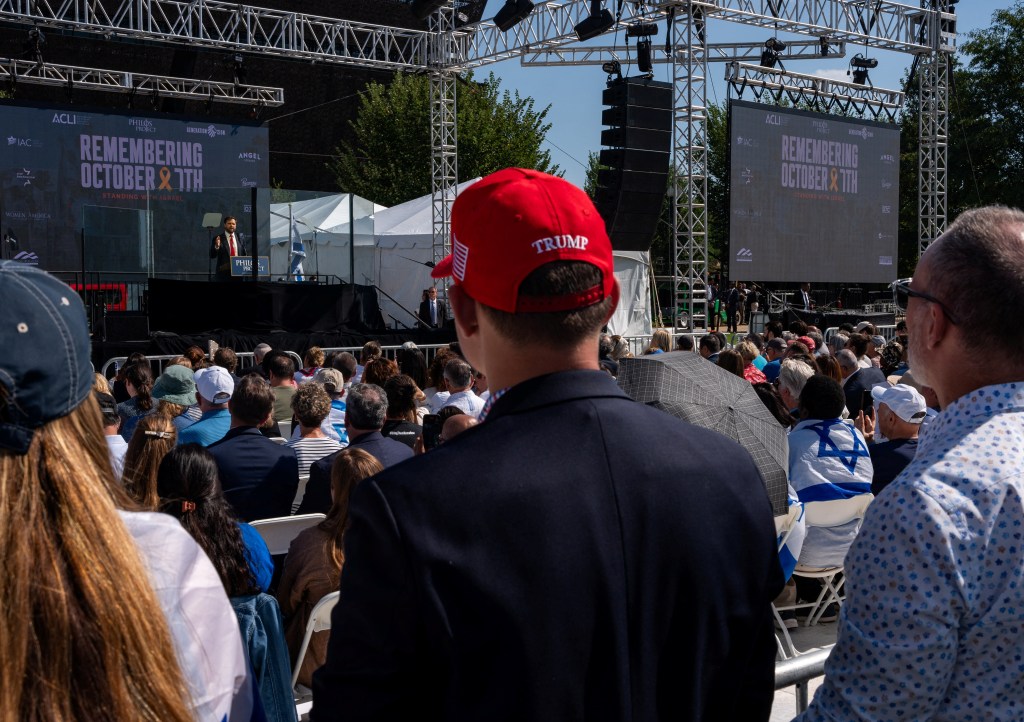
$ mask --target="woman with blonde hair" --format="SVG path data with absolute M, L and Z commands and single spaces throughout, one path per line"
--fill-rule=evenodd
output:
M 157 511 L 159 506 L 159 495 L 157 491 L 157 472 L 161 462 L 168 452 L 175 447 L 177 440 L 177 432 L 170 418 L 162 414 L 151 414 L 140 419 L 125 454 L 123 465 L 122 483 L 128 495 L 144 509 L 148 511 Z
M 650 343 L 644 353 L 646 355 L 663 353 L 672 351 L 672 334 L 664 329 L 658 329 L 652 335 Z
M 117 720 L 176 721 L 240 719 L 251 705 L 246 661 L 232 611 L 211 564 L 175 521 L 161 514 L 127 511 L 135 506 L 115 481 L 94 394 L 85 311 L 77 295 L 51 275 L 23 264 L 0 262 L 0 342 L 7 342 L 0 363 L 0 542 L 4 551 L 4 573 L 0 575 L 0 720 Z
M 349 502 L 352 491 L 359 482 L 382 471 L 383 467 L 377 459 L 366 451 L 349 446 L 338 453 L 331 468 L 331 487 L 332 505 L 325 519 L 317 526 L 304 530 L 291 543 L 278 589 L 277 596 L 285 621 L 285 636 L 294 666 L 311 610 L 324 596 L 338 589 L 341 570 L 344 560 L 343 539 L 349 523 Z M 299 672 L 298 683 L 310 687 L 313 671 L 323 664 L 326 658 L 328 632 L 314 633 Z

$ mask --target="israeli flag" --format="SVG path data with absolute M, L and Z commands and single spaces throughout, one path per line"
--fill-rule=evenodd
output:
M 795 494 L 790 487 L 789 506 L 789 513 L 781 525 L 777 539 L 779 559 L 786 581 L 790 579 L 797 563 L 803 546 L 806 534 L 806 527 L 804 519 L 804 504 L 796 498 Z
M 293 221 L 291 228 L 291 247 L 290 251 L 291 259 L 291 267 L 290 274 L 295 281 L 303 281 L 303 269 L 302 262 L 306 255 L 300 233 L 297 223 Z

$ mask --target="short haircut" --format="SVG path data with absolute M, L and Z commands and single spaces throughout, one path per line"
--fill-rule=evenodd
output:
M 819 331 L 808 331 L 807 336 L 815 342 L 815 353 L 824 353 L 825 344 L 822 333 Z
M 238 360 L 236 352 L 232 349 L 227 347 L 221 347 L 214 353 L 214 364 L 224 368 L 233 374 L 236 370 L 238 365 Z
M 903 331 L 907 330 L 907 324 L 905 320 L 901 320 L 897 322 L 895 328 L 897 332 Z
M 833 355 L 837 355 L 840 351 L 844 349 L 849 339 L 849 335 L 844 333 L 836 333 L 829 339 L 828 344 L 829 349 L 832 351 Z
M 750 332 L 752 333 L 748 333 L 744 340 L 748 341 L 756 346 L 759 352 L 763 349 L 764 343 L 763 339 L 761 335 L 755 332 Z
M 462 359 L 456 358 L 448 361 L 445 366 L 444 371 L 444 377 L 452 387 L 460 389 L 468 387 L 472 383 L 473 374 L 472 367 Z
M 708 350 L 710 354 L 718 353 L 722 347 L 717 336 L 711 333 L 701 336 L 699 343 L 699 348 Z
M 280 351 L 272 351 L 263 359 L 268 372 L 272 377 L 279 378 L 290 378 L 294 376 L 295 370 L 294 362 L 288 354 Z
M 349 381 L 355 373 L 357 366 L 357 361 L 354 355 L 348 352 L 341 352 L 335 356 L 332 362 L 332 366 L 336 369 L 341 372 L 344 380 Z
M 806 335 L 807 331 L 807 323 L 799 319 L 796 319 L 789 324 L 788 329 L 798 337 L 801 336 Z
M 261 360 L 266 354 L 272 350 L 272 347 L 268 344 L 264 342 L 257 345 L 254 349 L 254 358 Z
M 868 338 L 863 335 L 858 333 L 854 333 L 849 338 L 847 342 L 854 354 L 859 358 L 865 355 L 867 351 L 868 342 Z
M 388 379 L 399 374 L 399 368 L 397 362 L 382 356 L 371 360 L 365 365 L 362 377 L 362 382 L 377 385 L 383 387 Z
M 848 349 L 842 349 L 835 354 L 835 356 L 841 368 L 856 369 L 858 366 L 858 360 L 855 354 Z
M 308 428 L 319 427 L 330 412 L 331 404 L 331 398 L 325 389 L 318 383 L 304 383 L 296 391 L 291 400 L 291 407 L 300 424 Z
M 961 331 L 999 351 L 1017 363 L 1024 353 L 1024 334 L 1007 332 L 1007 319 L 1021 318 L 1024 313 L 1024 244 L 1020 241 L 1024 230 L 1024 212 L 1002 206 L 990 206 L 966 211 L 959 216 L 942 236 L 927 249 L 922 260 L 927 261 L 930 271 L 930 288 L 922 289 L 943 302 L 955 317 Z
M 849 323 L 843 323 L 838 326 L 838 330 L 840 333 L 844 333 L 848 336 L 850 334 L 854 332 L 854 328 L 853 324 Z
M 780 369 L 779 380 L 780 389 L 786 390 L 795 398 L 799 399 L 804 386 L 808 378 L 814 375 L 816 371 L 816 367 L 813 368 L 804 361 L 796 359 L 787 359 L 782 362 Z
M 444 407 L 438 412 L 437 416 L 441 419 L 442 424 L 450 417 L 459 415 L 463 415 L 466 413 L 462 409 L 453 405 Z
M 774 337 L 782 337 L 783 329 L 781 322 L 775 321 L 771 321 L 765 325 L 765 333 L 771 332 Z
M 741 356 L 745 365 L 751 363 L 760 354 L 757 348 L 751 341 L 742 341 L 736 346 L 736 350 Z
M 404 374 L 400 374 L 390 377 L 385 384 L 384 389 L 388 399 L 387 416 L 391 418 L 405 418 L 411 421 L 410 414 L 414 416 L 417 405 L 416 399 L 418 388 L 412 378 Z
M 502 337 L 526 344 L 563 348 L 575 346 L 589 337 L 598 335 L 613 306 L 611 297 L 586 307 L 564 311 L 532 313 L 509 313 L 481 304 L 483 311 Z M 594 264 L 578 261 L 556 261 L 544 265 L 530 273 L 520 284 L 518 292 L 520 299 L 547 299 L 553 296 L 564 296 L 580 293 L 603 283 L 602 273 Z
M 223 218 L 222 224 L 225 224 L 230 221 L 236 221 L 237 224 L 237 219 L 233 216 L 228 215 Z
M 367 341 L 361 349 L 360 358 L 364 366 L 369 361 L 382 355 L 382 348 L 378 341 Z
M 388 402 L 385 392 L 379 385 L 360 383 L 351 385 L 346 400 L 346 420 L 353 428 L 368 430 L 379 429 L 383 427 L 386 417 Z
M 235 386 L 232 396 L 228 403 L 230 412 L 233 418 L 245 425 L 256 426 L 262 424 L 273 411 L 275 396 L 267 381 L 256 375 L 245 375 Z
M 693 351 L 694 346 L 693 337 L 685 334 L 682 334 L 676 338 L 676 350 L 681 351 Z
M 845 397 L 840 383 L 830 377 L 820 374 L 815 374 L 807 379 L 799 396 L 799 406 L 809 419 L 832 419 L 840 417 L 845 407 Z

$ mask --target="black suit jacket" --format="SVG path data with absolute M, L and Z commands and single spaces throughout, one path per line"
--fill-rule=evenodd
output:
M 297 514 L 320 513 L 327 513 L 331 507 L 330 484 L 330 471 L 337 453 L 336 452 L 313 463 L 308 471 L 310 476 Z M 350 446 L 364 450 L 376 457 L 385 468 L 393 465 L 412 457 L 414 452 L 408 445 L 383 436 L 378 430 L 358 437 L 351 442 Z
M 846 400 L 846 406 L 851 418 L 855 419 L 863 408 L 862 401 L 863 392 L 879 384 L 889 386 L 885 375 L 878 369 L 873 367 L 863 368 L 853 373 L 848 379 L 843 387 Z
M 216 274 L 219 278 L 230 277 L 230 253 L 227 241 L 227 233 L 222 230 L 214 239 L 210 247 L 210 259 L 216 259 Z M 235 235 L 238 248 L 238 255 L 243 256 L 248 255 L 243 233 L 236 230 Z M 217 239 L 221 240 L 220 249 L 216 248 L 215 245 Z
M 768 720 L 773 697 L 775 644 L 770 603 L 783 586 L 771 509 L 763 481 L 748 453 L 726 438 L 630 400 L 603 371 L 569 371 L 532 379 L 511 388 L 495 403 L 486 421 L 430 452 L 390 468 L 355 487 L 351 504 L 339 603 L 334 611 L 326 664 L 313 676 L 314 721 L 345 720 Z
M 424 301 L 419 304 L 418 316 L 423 326 L 429 328 L 431 327 L 442 328 L 446 326 L 448 322 L 448 318 L 444 302 L 439 297 L 437 300 L 437 322 L 436 326 L 431 326 L 430 317 L 429 301 Z
M 255 426 L 232 428 L 224 437 L 207 448 L 217 461 L 219 474 L 225 497 L 244 521 L 289 516 L 298 485 L 298 465 L 296 455 L 292 449 L 268 440 Z

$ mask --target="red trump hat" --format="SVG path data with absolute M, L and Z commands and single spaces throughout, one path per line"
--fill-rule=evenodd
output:
M 490 175 L 462 191 L 454 203 L 452 211 L 452 253 L 434 268 L 431 275 L 435 278 L 453 277 L 470 297 L 492 308 L 511 313 L 555 312 L 584 308 L 612 296 L 614 285 L 614 266 L 611 247 L 604 221 L 585 192 L 563 179 L 535 170 L 509 168 Z M 519 288 L 525 277 L 542 266 L 555 261 L 581 261 L 596 266 L 602 273 L 601 283 L 580 293 L 546 298 L 519 298 Z

